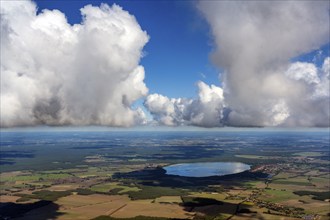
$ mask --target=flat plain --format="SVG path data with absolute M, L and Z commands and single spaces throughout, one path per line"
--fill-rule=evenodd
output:
M 1 174 L 0 219 L 143 219 L 299 219 L 330 219 L 329 144 L 328 131 L 301 131 L 281 132 L 277 131 L 189 132 L 17 132 L 1 132 Z M 196 162 L 239 162 L 251 165 L 251 170 L 240 173 L 222 176 L 200 177 L 189 177 L 173 175 L 167 175 L 164 166 L 179 163 L 193 163 Z

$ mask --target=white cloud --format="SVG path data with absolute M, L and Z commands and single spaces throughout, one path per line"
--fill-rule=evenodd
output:
M 1 127 L 44 124 L 53 125 L 92 125 L 129 126 L 146 123 L 147 116 L 141 108 L 133 109 L 134 102 L 147 95 L 148 89 L 144 82 L 144 69 L 139 63 L 143 54 L 142 50 L 150 37 L 143 31 L 134 17 L 117 5 L 110 6 L 103 4 L 99 7 L 88 5 L 81 9 L 83 20 L 81 24 L 70 25 L 63 13 L 57 10 L 44 10 L 37 15 L 36 5 L 30 1 L 4 1 L 1 6 Z M 222 76 L 223 88 L 198 82 L 198 95 L 195 99 L 171 98 L 158 94 L 150 94 L 145 101 L 145 106 L 150 112 L 156 123 L 172 126 L 191 125 L 207 127 L 227 126 L 329 126 L 330 115 L 329 102 L 330 57 L 325 59 L 322 67 L 316 67 L 313 63 L 300 62 L 290 63 L 290 59 L 318 48 L 329 41 L 329 2 L 285 1 L 264 2 L 260 1 L 201 1 L 198 6 L 211 26 L 216 48 L 212 56 L 213 62 L 224 70 Z
M 317 74 L 317 69 L 315 65 L 311 63 L 296 62 L 296 63 L 291 64 L 291 65 L 287 71 L 286 73 L 288 77 L 297 80 L 302 80 L 309 84 L 316 84 L 320 83 L 320 80 Z
M 203 82 L 199 81 L 197 85 L 199 90 L 198 94 L 198 98 L 194 99 L 173 98 L 171 99 L 165 96 L 157 94 L 152 94 L 148 96 L 145 102 L 145 106 L 151 113 L 156 121 L 161 124 L 171 126 L 186 125 L 190 125 L 206 127 L 213 127 L 222 126 L 223 111 L 224 107 L 223 92 L 221 88 L 214 85 L 209 86 Z
M 223 77 L 226 105 L 231 109 L 228 118 L 227 124 L 234 126 L 329 126 L 329 94 L 328 79 L 325 75 L 329 60 L 325 60 L 322 71 L 317 69 L 314 64 L 298 62 L 290 65 L 290 59 L 305 53 L 315 50 L 329 42 L 329 1 L 316 2 L 298 1 L 200 1 L 198 7 L 210 24 L 216 48 L 212 56 L 214 63 L 225 70 Z
M 6 1 L 1 4 L 1 127 L 39 124 L 60 125 L 68 124 L 81 125 L 88 125 L 93 124 L 115 126 L 129 126 L 145 122 L 145 115 L 141 109 L 132 109 L 131 105 L 138 99 L 146 95 L 148 90 L 144 82 L 144 68 L 138 64 L 142 56 L 142 50 L 149 38 L 146 32 L 142 30 L 134 17 L 117 5 L 110 6 L 103 4 L 99 7 L 88 5 L 81 9 L 83 20 L 81 24 L 70 25 L 63 13 L 57 10 L 44 10 L 40 13 L 36 14 L 36 5 L 30 1 Z
M 329 81 L 330 79 L 330 57 L 327 57 L 324 61 L 323 65 L 322 66 L 322 70 L 324 74 L 324 76 L 328 78 Z

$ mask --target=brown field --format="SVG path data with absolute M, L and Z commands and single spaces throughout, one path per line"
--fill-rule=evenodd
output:
M 25 174 L 27 175 L 31 173 L 30 172 L 22 171 L 14 171 L 12 172 L 8 172 L 0 173 L 0 179 L 5 178 L 12 177 Z
M 271 183 L 270 185 L 269 183 L 269 188 L 278 190 L 282 190 L 289 191 L 310 190 L 315 191 L 315 187 L 313 186 L 296 185 L 291 185 L 287 184 L 289 185 L 283 184 L 275 184 Z
M 12 202 L 16 202 L 17 199 L 22 198 L 18 196 L 2 195 L 0 197 L 0 201 L 1 203 Z
M 176 218 L 180 218 L 185 219 L 194 217 L 193 216 L 193 214 L 185 211 L 181 206 L 174 204 L 168 204 L 152 203 L 153 200 L 139 200 L 135 201 L 132 201 L 111 215 L 112 217 L 121 218 L 127 218 L 141 215 L 146 216 L 155 216 L 159 217 Z
M 182 200 L 180 196 L 161 196 L 163 197 L 156 198 L 154 201 L 157 203 L 178 203 L 176 204 L 182 203 Z
M 291 206 L 303 208 L 306 210 L 311 210 L 310 213 L 317 214 L 325 215 L 330 212 L 329 202 L 313 200 L 307 196 L 301 196 L 303 197 L 299 200 L 303 200 L 304 202 L 294 199 L 281 202 L 281 204 Z
M 72 184 L 68 185 L 54 185 L 48 188 L 45 188 L 45 190 L 56 191 L 64 191 L 77 189 L 80 186 L 77 184 Z
M 56 203 L 60 205 L 60 210 L 58 210 L 64 214 L 58 217 L 62 220 L 69 219 L 84 219 L 89 219 L 94 218 L 101 215 L 108 215 L 116 210 L 131 200 L 126 196 L 106 195 L 102 195 L 94 194 L 85 196 L 81 195 L 72 195 L 65 197 L 60 198 Z
M 19 220 L 53 219 L 68 220 L 72 219 L 83 220 L 91 219 L 103 215 L 118 218 L 129 218 L 139 216 L 161 217 L 178 219 L 209 218 L 238 220 L 249 219 L 280 220 L 296 220 L 299 219 L 285 216 L 301 216 L 313 214 L 317 220 L 328 220 L 329 202 L 313 199 L 312 195 L 299 196 L 293 192 L 298 191 L 306 191 L 323 192 L 329 190 L 329 173 L 321 169 L 316 169 L 308 163 L 294 163 L 269 165 L 270 173 L 277 174 L 270 179 L 252 179 L 236 185 L 226 184 L 220 185 L 216 182 L 211 185 L 204 191 L 198 188 L 187 190 L 188 195 L 183 193 L 183 197 L 205 198 L 217 200 L 223 203 L 207 203 L 200 205 L 187 205 L 183 208 L 181 194 L 173 194 L 177 196 L 150 197 L 151 199 L 134 198 L 137 200 L 131 200 L 129 196 L 131 192 L 145 190 L 142 185 L 130 179 L 125 180 L 108 177 L 115 172 L 124 172 L 137 171 L 144 168 L 145 164 L 132 164 L 121 167 L 87 167 L 80 169 L 65 170 L 58 171 L 54 170 L 39 172 L 11 172 L 0 174 L 5 180 L 1 188 L 3 194 L 0 198 L 0 202 L 4 203 L 9 202 L 23 204 L 22 202 L 15 202 L 21 197 L 13 195 L 26 194 L 41 190 L 56 191 L 70 191 L 74 194 L 56 199 L 54 202 L 40 208 L 36 208 L 23 215 Z M 78 195 L 74 191 L 78 188 L 86 189 L 86 194 L 95 193 L 91 195 Z M 292 211 L 287 212 L 284 208 L 303 208 L 302 214 Z M 58 176 L 61 181 L 55 181 L 46 175 Z M 24 203 L 33 203 L 40 200 L 32 199 Z M 172 177 L 176 181 L 181 181 L 179 177 Z M 90 177 L 79 179 L 77 177 Z M 239 213 L 246 211 L 251 213 Z M 98 158 L 89 157 L 93 160 Z M 70 176 L 66 173 L 70 171 Z M 40 179 L 44 176 L 48 177 Z
M 56 219 L 63 220 L 75 219 L 80 220 L 85 220 L 94 218 L 101 215 L 106 215 L 119 218 L 134 217 L 139 215 L 148 216 L 153 216 L 173 218 L 191 219 L 195 213 L 190 213 L 184 210 L 185 209 L 177 204 L 167 204 L 163 202 L 177 203 L 181 202 L 181 198 L 178 196 L 166 196 L 158 198 L 154 200 L 139 200 L 133 201 L 128 198 L 128 196 L 116 195 L 104 195 L 95 194 L 91 195 L 72 195 L 60 198 L 53 204 L 45 206 L 41 208 L 35 209 L 25 214 L 21 219 L 27 220 L 38 219 L 47 219 L 49 214 L 53 212 L 57 213 Z M 2 196 L 1 198 L 7 201 L 15 201 L 20 197 L 8 196 Z M 57 204 L 58 206 L 58 210 L 54 209 Z
M 314 187 L 317 188 L 319 190 L 329 190 L 329 187 L 330 181 L 328 177 L 327 179 L 328 176 L 325 177 L 327 178 L 322 177 L 323 178 L 319 177 L 311 177 L 311 183 L 316 186 Z
M 72 195 L 60 198 L 55 202 L 60 205 L 64 210 L 69 209 L 86 206 L 98 204 L 107 203 L 111 202 L 114 203 L 125 203 L 129 201 L 129 199 L 127 196 L 111 195 L 91 194 L 93 195 Z
M 287 217 L 282 216 L 274 215 L 263 213 L 261 214 L 262 218 L 260 219 L 271 220 L 301 220 L 301 218 Z
M 91 219 L 101 215 L 108 215 L 123 206 L 126 203 L 118 202 L 114 202 L 110 201 L 108 202 L 91 204 L 91 205 L 82 206 L 76 207 L 68 210 L 62 211 L 65 213 L 64 215 L 59 217 L 58 219 L 64 220 L 65 219 L 72 219 L 72 215 L 76 216 L 75 220 L 76 219 L 82 219 L 80 220 L 87 219 Z
M 194 197 L 198 197 L 205 198 L 214 199 L 220 201 L 224 200 L 228 195 L 229 194 L 223 193 L 208 193 L 204 192 L 202 193 L 192 193 L 191 196 Z

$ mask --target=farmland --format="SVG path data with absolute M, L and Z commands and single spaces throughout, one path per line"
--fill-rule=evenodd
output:
M 0 217 L 15 219 L 167 219 L 299 219 L 303 218 L 318 219 L 328 219 L 330 214 L 329 205 L 329 164 L 329 138 L 326 132 L 296 132 L 292 134 L 268 132 L 195 132 L 170 133 L 165 132 L 141 133 L 64 133 L 25 134 L 13 132 L 3 132 L 1 140 L 1 196 Z M 167 175 L 164 166 L 179 163 L 210 162 L 231 161 L 249 164 L 252 168 L 245 172 L 223 176 L 199 177 L 190 177 Z

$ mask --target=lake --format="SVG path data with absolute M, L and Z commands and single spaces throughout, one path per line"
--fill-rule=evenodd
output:
M 239 173 L 250 169 L 250 165 L 238 162 L 204 162 L 200 163 L 186 163 L 176 164 L 168 166 L 162 167 L 166 170 L 166 174 L 171 175 L 176 175 L 190 177 L 198 177 L 217 176 L 221 176 L 231 174 Z

